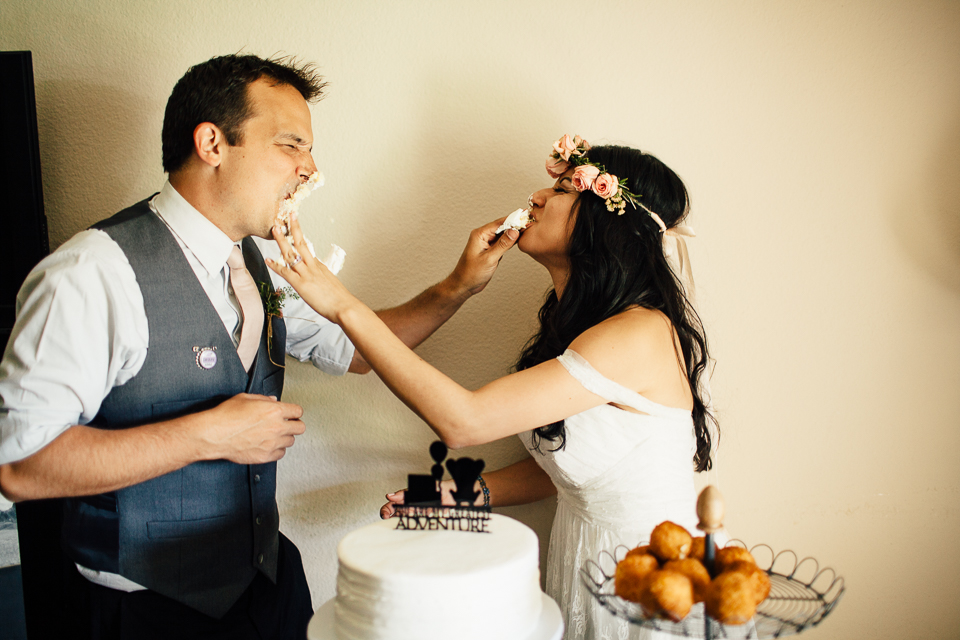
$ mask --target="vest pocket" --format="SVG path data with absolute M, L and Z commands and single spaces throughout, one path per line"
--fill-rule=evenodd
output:
M 217 517 L 189 520 L 147 522 L 147 531 L 149 539 L 161 539 L 195 537 L 214 534 L 222 531 L 227 523 L 227 516 L 217 516 Z
M 284 380 L 283 375 L 283 370 L 281 370 L 267 377 L 263 381 L 263 391 L 262 395 L 269 396 L 275 396 L 279 401 L 281 398 Z

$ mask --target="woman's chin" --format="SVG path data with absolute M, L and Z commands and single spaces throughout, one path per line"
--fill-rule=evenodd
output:
M 526 240 L 526 231 L 522 231 L 517 241 L 516 246 L 520 251 L 528 255 L 533 255 L 531 245 L 535 245 L 531 240 Z

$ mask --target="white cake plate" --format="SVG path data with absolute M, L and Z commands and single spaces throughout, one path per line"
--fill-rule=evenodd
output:
M 498 640 L 560 640 L 564 631 L 563 620 L 558 605 L 545 592 L 542 596 L 542 608 L 540 617 L 532 633 L 524 638 L 510 639 L 503 638 Z M 335 631 L 334 616 L 334 606 L 335 598 L 329 600 L 317 610 L 308 626 L 307 635 L 307 640 L 339 640 Z

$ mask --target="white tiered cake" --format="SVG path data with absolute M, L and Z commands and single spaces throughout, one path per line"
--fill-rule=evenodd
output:
M 484 526 L 490 533 L 443 530 L 397 530 L 397 519 L 379 521 L 348 534 L 338 545 L 339 570 L 332 618 L 336 640 L 446 640 L 452 637 L 464 640 L 558 638 L 562 625 L 556 604 L 541 592 L 539 581 L 539 546 L 536 534 L 526 526 L 506 516 L 493 514 Z M 313 620 L 310 637 L 331 637 L 318 634 Z

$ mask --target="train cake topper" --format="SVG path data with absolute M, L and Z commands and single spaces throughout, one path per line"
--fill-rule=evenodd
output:
M 483 460 L 466 457 L 455 459 L 447 459 L 448 448 L 443 442 L 437 441 L 431 444 L 429 451 L 434 463 L 429 474 L 409 474 L 403 503 L 397 506 L 398 530 L 444 530 L 489 533 L 490 507 L 476 504 L 481 492 L 474 488 L 485 465 Z M 441 486 L 444 474 L 444 462 L 446 458 L 445 466 L 453 481 L 455 487 L 449 492 L 454 504 L 444 504 Z

